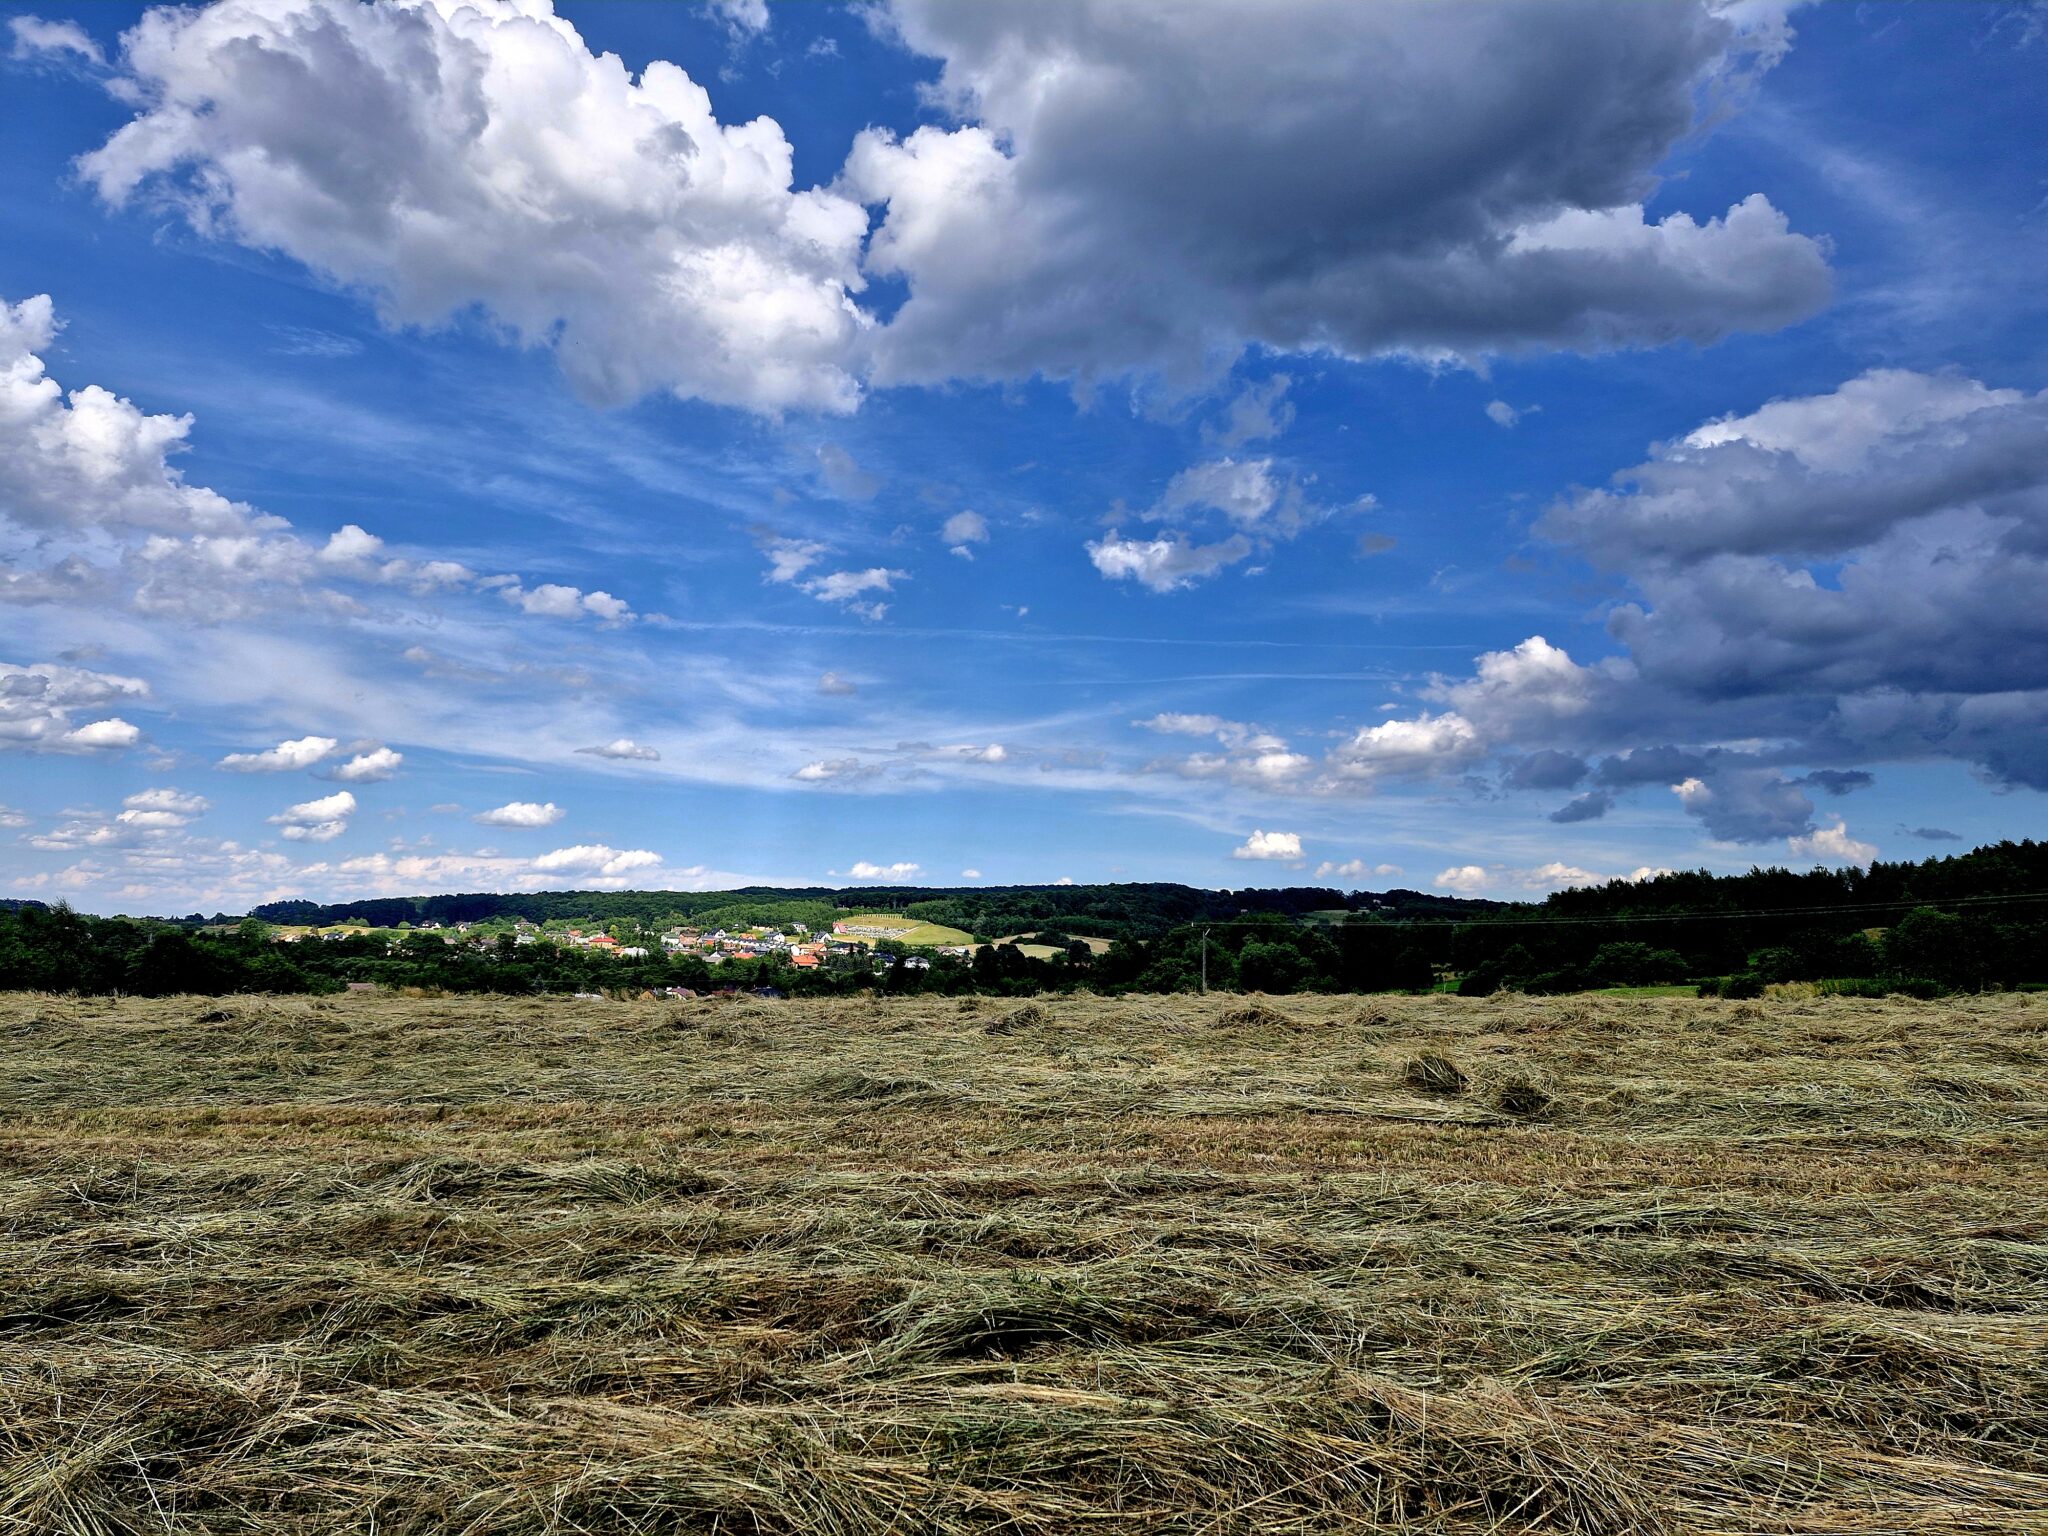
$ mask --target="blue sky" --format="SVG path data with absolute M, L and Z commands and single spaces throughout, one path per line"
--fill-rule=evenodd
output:
M 0 46 L 0 793 L 5 891 L 106 911 L 236 910 L 265 899 L 562 886 L 1169 879 L 1214 886 L 1320 883 L 1516 896 L 1647 869 L 1912 858 L 2043 831 L 2048 769 L 2048 162 L 2048 13 L 2038 6 L 1144 4 L 613 5 L 234 0 L 200 9 L 18 7 Z

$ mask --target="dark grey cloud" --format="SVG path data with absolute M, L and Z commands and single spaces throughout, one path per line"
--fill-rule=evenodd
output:
M 1505 787 L 1516 789 L 1536 789 L 1551 790 L 1572 788 L 1582 781 L 1589 770 L 1584 759 L 1572 753 L 1550 748 L 1546 748 L 1515 759 L 1509 763 L 1504 780 Z
M 1907 692 L 1880 688 L 1835 699 L 1830 717 L 1813 733 L 1819 755 L 1837 761 L 1858 758 L 1867 761 L 1949 759 L 1977 764 L 1999 782 L 2048 791 L 2048 687 L 1976 694 Z
M 1701 773 L 1708 763 L 1710 754 L 1701 750 L 1665 745 L 1629 749 L 1603 759 L 1594 771 L 1595 781 L 1601 785 L 1622 788 L 1651 784 L 1671 785 Z
M 1903 828 L 1899 829 L 1908 835 L 1921 840 L 1930 841 L 1951 842 L 1962 841 L 1960 835 L 1944 828 L 1928 826 L 1914 828 Z
M 1874 775 L 1866 771 L 1821 769 L 1808 773 L 1801 782 L 1815 787 L 1832 796 L 1842 796 L 1858 789 L 1870 787 L 1875 781 Z
M 2000 534 L 2038 555 L 2048 506 L 2048 395 L 1996 388 L 1956 375 L 1880 369 L 1851 380 L 1829 394 L 1773 401 L 1748 415 L 1709 422 L 1616 476 L 1611 487 L 1575 493 L 1548 509 L 1540 528 L 1550 538 L 1578 546 L 1596 563 L 1629 570 L 1650 562 L 1683 564 L 1724 555 L 1826 557 L 1857 549 L 1916 519 L 1968 506 L 2001 521 Z
M 1715 840 L 1740 843 L 1759 843 L 1806 834 L 1813 829 L 1813 803 L 1801 788 L 1801 782 L 1768 768 L 1717 768 L 1674 786 L 1685 812 L 1697 817 Z
M 1830 281 L 1821 245 L 1793 231 L 1763 196 L 1649 223 L 1641 210 L 1659 164 L 1695 126 L 1702 95 L 1728 95 L 1783 48 L 1789 35 L 1765 7 L 1735 13 L 1702 2 L 1653 6 L 1597 0 L 1457 7 L 1308 0 L 1177 5 L 1158 0 L 895 0 L 886 13 L 904 44 L 942 64 L 936 94 L 962 126 L 861 136 L 838 188 L 883 211 L 867 267 L 906 280 L 910 297 L 874 340 L 881 380 L 1111 375 L 1146 367 L 1189 378 L 1250 345 L 1362 357 L 1394 352 L 1471 357 L 1506 351 L 1651 345 L 1782 326 L 1824 303 Z
M 1831 576 L 1800 564 L 1753 556 L 1721 556 L 1681 570 L 1649 570 L 1635 579 L 1646 600 L 1617 608 L 1608 625 L 1649 679 L 1699 697 L 1727 697 L 1798 693 L 1842 695 L 1883 688 L 1933 694 L 1980 694 L 2028 690 L 2048 677 L 2048 605 L 2040 602 L 2048 561 L 2015 553 L 1995 519 L 1961 510 L 1892 533 L 1852 554 Z
M 1791 777 L 1762 753 L 1663 745 L 1628 750 L 1603 759 L 1592 772 L 1598 788 L 1554 813 L 1551 820 L 1572 821 L 1594 819 L 1628 790 L 1656 786 L 1675 794 L 1684 811 L 1700 820 L 1708 834 L 1719 841 L 1753 844 L 1812 832 L 1815 808 L 1806 790 L 1813 787 L 1838 796 L 1873 782 L 1871 774 L 1858 770 L 1822 769 Z M 1796 744 L 1784 750 L 1795 755 L 1806 749 Z
M 1614 805 L 1614 793 L 1604 790 L 1593 790 L 1576 797 L 1548 815 L 1546 819 L 1557 824 L 1570 824 L 1601 819 Z
M 1949 374 L 1891 370 L 1862 375 L 1827 393 L 1784 399 L 1706 423 L 1614 477 L 1611 487 L 1565 497 L 1546 513 L 1541 531 L 1624 578 L 1635 595 L 1612 610 L 1608 631 L 1624 647 L 1628 669 L 1593 688 L 1558 747 L 1583 751 L 1642 739 L 1775 740 L 1768 760 L 1787 766 L 1827 765 L 1803 782 L 1832 795 L 1862 785 L 1853 763 L 1947 759 L 1972 763 L 2004 783 L 2048 789 L 2048 507 L 2048 396 Z M 1633 772 L 1669 783 L 1702 770 L 1710 759 L 1674 746 L 1657 758 L 1618 754 L 1599 765 L 1595 782 L 1620 787 Z

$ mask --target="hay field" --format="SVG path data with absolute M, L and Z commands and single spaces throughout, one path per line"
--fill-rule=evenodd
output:
M 1488 998 L 653 1004 L 401 999 L 88 1001 L 0 997 L 0 1533 L 751 1533 L 2044 1532 L 2048 1511 L 2048 997 L 1914 1002 Z

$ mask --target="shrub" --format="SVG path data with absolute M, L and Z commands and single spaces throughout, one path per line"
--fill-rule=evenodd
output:
M 1947 989 L 1938 982 L 1924 977 L 1877 976 L 1836 978 L 1820 981 L 1816 988 L 1821 995 L 1860 998 L 1880 998 L 1899 995 L 1925 1000 L 1944 995 Z
M 1683 955 L 1669 949 L 1656 949 L 1642 942 L 1610 942 L 1599 946 L 1587 968 L 1595 978 L 1607 985 L 1630 986 L 1654 985 L 1676 981 L 1684 976 L 1688 967 Z
M 1313 967 L 1303 954 L 1286 944 L 1255 941 L 1244 944 L 1238 958 L 1238 982 L 1245 990 L 1281 994 L 1300 991 L 1313 978 Z
M 1949 989 L 1938 981 L 1923 977 L 1891 977 L 1883 979 L 1886 995 L 1901 995 L 1920 1000 L 1930 1000 L 1945 995 Z
M 1754 974 L 1745 973 L 1736 975 L 1708 979 L 1701 982 L 1697 989 L 1697 995 L 1704 998 L 1713 997 L 1739 1000 L 1761 998 L 1764 994 L 1764 980 Z

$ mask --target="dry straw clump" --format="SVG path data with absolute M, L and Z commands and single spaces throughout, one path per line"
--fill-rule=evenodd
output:
M 988 1034 L 1009 1034 L 1020 1030 L 1040 1027 L 1050 1022 L 1052 1016 L 1048 1009 L 1036 1003 L 1027 1002 L 1021 1006 L 1005 1012 L 989 1023 L 985 1028 Z
M 1468 1085 L 1468 1076 L 1454 1061 L 1440 1054 L 1426 1053 L 1409 1059 L 1403 1064 L 1401 1077 L 1404 1084 L 1414 1091 L 1450 1095 L 1462 1094 Z
M 1252 1001 L 1225 1008 L 1216 1019 L 1220 1026 L 1236 1030 L 1280 1032 L 1292 1031 L 1299 1027 L 1298 1021 L 1292 1016 L 1264 1002 Z
M 2048 1012 L 2032 1000 L 1699 1002 L 1303 998 L 1229 1004 L 1281 1016 L 1217 1029 L 1217 999 L 1058 999 L 965 1012 L 952 1000 L 703 1004 L 378 998 L 125 1001 L 0 997 L 0 1535 L 789 1536 L 1345 1533 L 2042 1533 L 2048 1495 Z
M 1561 1108 L 1555 1084 L 1549 1074 L 1512 1062 L 1490 1067 L 1483 1075 L 1478 1087 L 1478 1097 L 1486 1105 L 1506 1115 L 1522 1119 L 1549 1117 Z

